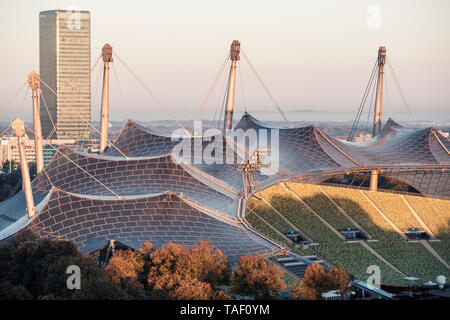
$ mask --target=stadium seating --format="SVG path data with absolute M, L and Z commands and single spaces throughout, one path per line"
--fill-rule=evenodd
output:
M 439 199 L 425 198 L 413 196 L 405 196 L 406 199 L 416 211 L 420 217 L 431 230 L 441 241 L 437 242 L 431 242 L 431 246 L 450 264 L 450 201 L 441 200 Z
M 336 265 L 342 264 L 346 270 L 355 276 L 356 278 L 366 280 L 369 275 L 365 272 L 370 265 L 376 265 L 380 266 L 382 273 L 382 278 L 385 283 L 401 285 L 406 283 L 402 279 L 402 275 L 395 271 L 371 253 L 360 244 L 356 243 L 346 244 L 295 198 L 291 195 L 281 186 L 274 186 L 261 192 L 258 196 L 262 196 L 270 202 L 273 207 L 303 232 L 313 239 L 320 241 L 320 245 L 312 248 L 319 254 L 326 259 Z M 251 205 L 254 210 L 279 230 L 283 232 L 289 229 L 288 224 L 279 217 L 277 213 L 262 201 L 252 199 Z M 253 219 L 248 222 L 254 223 Z
M 387 221 L 382 217 L 376 211 L 364 197 L 359 190 L 325 186 L 325 190 L 340 206 L 360 224 L 374 237 L 379 240 L 376 242 L 371 242 L 370 245 L 385 258 L 398 268 L 409 276 L 419 277 L 424 282 L 431 280 L 434 281 L 437 275 L 442 274 L 448 277 L 450 274 L 449 270 L 441 263 L 429 252 L 425 248 L 421 243 L 408 243 L 397 233 L 393 229 Z M 398 201 L 402 201 L 399 197 Z

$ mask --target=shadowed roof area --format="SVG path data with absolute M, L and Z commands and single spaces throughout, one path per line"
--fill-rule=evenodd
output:
M 178 196 L 171 192 L 130 199 L 116 199 L 97 197 L 91 197 L 87 198 L 80 195 L 71 194 L 54 188 L 46 205 L 31 221 L 27 227 L 40 236 L 58 239 L 69 239 L 75 242 L 81 252 L 90 252 L 102 246 L 109 240 L 117 240 L 133 248 L 138 248 L 142 242 L 150 242 L 159 247 L 169 242 L 190 246 L 201 240 L 206 240 L 226 254 L 232 262 L 236 262 L 239 256 L 254 253 L 266 253 L 275 250 L 275 246 L 250 232 L 238 223 L 226 223 L 208 215 L 191 206 Z

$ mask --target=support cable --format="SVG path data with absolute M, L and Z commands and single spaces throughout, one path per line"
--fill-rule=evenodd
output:
M 218 111 L 220 107 L 221 110 L 220 111 L 222 114 L 223 110 L 225 101 L 226 93 L 226 87 L 228 82 L 228 78 L 230 77 L 224 76 L 223 79 L 222 90 L 219 92 L 223 92 L 223 99 L 219 99 L 223 101 L 222 102 L 221 104 L 219 103 L 217 104 L 212 122 L 212 127 L 215 127 L 214 122 L 215 124 L 217 112 Z M 219 122 L 218 122 L 217 126 L 218 130 L 220 126 L 220 122 Z M 218 121 L 220 121 L 221 117 L 221 114 L 219 115 L 219 119 Z
M 409 105 L 407 102 L 402 90 L 400 86 L 400 84 L 396 76 L 395 72 L 391 63 L 390 62 L 390 58 L 389 60 L 387 56 L 386 57 L 387 64 L 392 75 L 395 83 L 400 93 L 402 99 L 406 107 L 412 123 L 415 124 L 415 121 Z
M 219 115 L 219 117 L 217 126 L 218 130 L 220 127 L 221 122 L 222 124 L 222 119 L 223 111 L 225 107 L 227 95 L 227 91 L 225 88 L 221 109 Z M 230 87 L 229 86 L 230 80 L 230 76 L 227 77 L 226 88 Z
M 166 113 L 183 129 L 184 129 L 189 136 L 193 136 L 190 133 L 180 122 L 168 109 L 158 98 L 145 84 L 131 69 L 117 54 L 118 53 L 114 53 L 114 55 L 127 69 L 132 75 L 144 88 L 153 98 Z
M 385 108 L 384 114 L 386 114 L 390 115 L 390 104 L 389 97 L 390 99 L 388 88 L 387 78 L 389 78 L 385 76 L 383 79 L 384 79 L 384 87 L 385 97 L 383 100 L 384 110 Z
M 122 105 L 123 104 L 125 108 L 125 112 L 127 113 L 128 119 L 131 119 L 131 117 L 128 106 L 125 102 L 125 100 L 121 85 L 120 84 L 114 63 L 112 63 L 112 66 L 113 72 L 117 85 L 118 86 L 122 101 Z
M 116 146 L 108 139 L 106 139 L 108 143 L 112 145 L 125 159 L 129 160 L 130 158 L 128 157 Z M 88 121 L 84 118 L 82 118 L 83 120 L 84 121 L 100 135 L 101 134 L 99 130 Z
M 241 52 L 243 56 L 256 76 L 262 86 L 276 107 L 283 118 L 286 122 L 288 124 L 289 128 L 293 128 L 289 121 L 281 109 L 273 96 L 270 92 L 260 76 L 259 75 L 247 56 L 246 55 L 242 49 L 241 48 Z
M 107 140 L 108 142 L 123 155 L 124 158 L 129 159 L 129 157 L 128 157 L 117 147 L 108 139 Z M 84 122 L 85 121 L 89 126 L 91 126 L 99 135 L 100 133 L 95 126 L 94 126 L 88 121 L 84 118 L 82 118 Z M 44 99 L 43 100 L 48 112 L 48 109 Z M 53 128 L 54 129 L 56 129 L 54 124 L 52 120 Z M 57 98 L 57 94 L 54 92 L 56 96 Z M 50 114 L 49 115 L 50 117 Z M 51 117 L 50 118 L 51 120 Z
M 357 116 L 352 126 L 351 132 L 349 136 L 349 141 L 353 140 L 355 134 L 362 114 L 368 97 L 369 93 L 371 89 L 374 90 L 375 86 L 373 85 L 373 81 L 375 78 L 376 73 L 377 75 L 378 67 L 377 60 L 376 60 L 370 77 L 364 93 L 363 98 L 360 104 L 357 114 Z M 369 112 L 370 114 L 370 109 Z
M 357 174 L 354 174 L 353 177 L 352 181 L 350 182 L 350 186 L 352 186 L 352 185 L 355 180 L 357 176 Z
M 55 151 L 63 156 L 80 169 L 93 179 L 110 192 L 118 198 L 123 198 L 115 192 L 87 171 L 80 166 L 66 155 L 52 145 L 50 143 L 49 146 L 55 150 Z M 25 126 L 26 129 L 34 133 L 34 130 Z
M 19 108 L 18 114 L 17 117 L 19 117 L 21 113 L 22 113 L 26 98 L 28 96 L 29 88 L 28 86 L 27 88 L 21 104 Z
M 94 90 L 91 96 L 92 101 L 95 101 L 97 98 L 97 94 L 99 90 L 100 80 L 102 76 L 102 68 L 99 68 L 97 74 L 96 78 L 94 80 L 94 85 L 93 83 Z M 85 142 L 83 139 L 81 146 L 82 147 L 84 148 L 85 146 Z M 91 68 L 91 76 L 92 74 L 93 68 L 92 70 Z
M 18 190 L 22 183 L 22 177 L 20 177 L 20 178 L 14 187 L 11 191 L 6 200 L 10 199 L 10 198 L 16 194 Z
M 352 141 L 355 135 L 360 119 L 361 116 L 363 112 L 368 95 L 372 86 L 375 75 L 377 73 L 378 67 L 378 59 L 376 59 L 368 82 L 358 109 L 356 118 L 355 119 L 352 125 L 352 127 L 349 135 L 347 139 L 347 141 Z
M 11 128 L 11 123 L 4 131 L 3 130 L 1 134 L 0 132 L 0 137 L 2 137 L 6 132 L 7 131 Z
M 246 111 L 247 107 L 244 88 L 243 81 L 243 79 L 240 65 L 240 61 L 238 59 L 237 63 L 240 83 L 242 99 L 243 101 L 244 111 Z
M 450 152 L 442 142 L 433 129 L 432 132 L 434 136 L 437 140 L 439 143 L 447 153 L 448 154 L 450 155 Z
M 363 175 L 363 179 L 359 186 L 358 187 L 359 190 L 365 181 L 367 176 L 367 175 Z
M 355 160 L 349 155 L 342 150 L 326 136 L 321 130 L 317 130 L 322 137 L 331 145 L 342 154 L 351 161 L 358 166 L 362 166 L 361 165 L 358 161 Z
M 0 115 L 4 113 L 8 108 L 10 105 L 15 99 L 23 89 L 28 82 L 29 81 L 25 81 L 23 85 L 17 90 L 13 96 L 8 102 L 0 111 Z
M 99 62 L 102 57 L 102 54 L 99 54 L 97 59 L 96 60 L 96 61 L 92 67 L 91 66 L 90 73 L 91 76 L 93 72 Z
M 50 132 L 48 136 L 49 137 L 51 137 L 55 132 L 56 131 L 55 126 Z
M 375 99 L 376 85 L 372 86 L 372 92 L 371 97 L 369 102 L 369 106 L 367 115 L 366 126 L 364 132 L 366 135 L 369 131 L 369 125 L 370 117 L 372 113 L 372 109 L 373 110 L 375 109 L 370 106 L 374 106 L 376 102 Z
M 204 99 L 201 105 L 201 107 L 194 120 L 195 121 L 199 120 L 200 117 L 205 108 L 207 103 L 215 88 L 225 68 L 230 57 L 230 53 L 228 53 L 219 70 Z M 193 124 L 190 129 L 191 131 L 193 127 Z
M 45 82 L 43 81 L 45 80 L 40 79 L 40 82 L 46 86 L 56 97 L 57 95 L 57 93 Z

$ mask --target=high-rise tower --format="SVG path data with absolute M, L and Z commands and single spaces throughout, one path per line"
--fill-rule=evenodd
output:
M 90 72 L 91 57 L 90 50 L 90 13 L 86 11 L 51 10 L 40 12 L 39 21 L 40 43 L 40 77 L 57 95 L 53 94 L 46 86 L 41 86 L 45 102 L 41 99 L 40 118 L 41 116 L 43 138 L 72 139 L 89 139 L 91 110 L 91 95 Z M 49 110 L 44 107 L 46 102 Z

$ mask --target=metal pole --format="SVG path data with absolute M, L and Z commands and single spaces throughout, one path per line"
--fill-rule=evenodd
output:
M 232 124 L 234 107 L 235 83 L 236 75 L 236 68 L 237 60 L 241 59 L 239 58 L 240 48 L 240 44 L 238 40 L 234 40 L 231 45 L 230 54 L 231 64 L 229 78 L 230 76 L 229 83 L 227 94 L 227 103 L 224 120 L 224 130 L 232 128 Z
M 101 115 L 100 124 L 100 145 L 99 150 L 101 154 L 104 151 L 108 144 L 108 137 L 109 115 L 109 62 L 113 62 L 112 53 L 112 48 L 109 44 L 105 44 L 102 49 L 102 53 L 104 64 L 103 84 L 102 95 Z
M 38 91 L 40 91 L 40 78 L 38 74 L 33 71 L 28 77 L 28 81 L 29 85 L 32 90 L 33 113 L 34 133 L 35 154 L 36 164 L 36 169 L 38 174 L 44 167 L 43 150 L 43 145 L 41 123 L 39 106 L 38 99 Z
M 373 138 L 380 132 L 381 128 L 382 115 L 383 101 L 383 82 L 384 68 L 386 53 L 386 47 L 380 47 L 378 53 L 378 65 L 379 67 L 378 72 L 377 91 L 375 108 L 374 115 Z
M 18 118 L 12 122 L 12 127 L 13 131 L 16 135 L 18 140 L 18 145 L 20 158 L 20 162 L 22 175 L 23 190 L 24 190 L 27 207 L 28 217 L 31 218 L 35 213 L 35 209 L 30 177 L 29 170 L 26 158 L 24 142 L 22 138 L 24 134 L 24 122 Z
M 379 172 L 376 170 L 372 170 L 370 174 L 370 191 L 377 191 L 378 180 L 378 176 Z
M 382 112 L 383 106 L 383 84 L 384 68 L 386 53 L 386 48 L 382 46 L 378 51 L 378 72 L 377 91 L 375 108 L 374 113 L 373 138 L 381 131 Z M 378 171 L 372 170 L 370 176 L 370 191 L 377 191 L 378 179 Z

